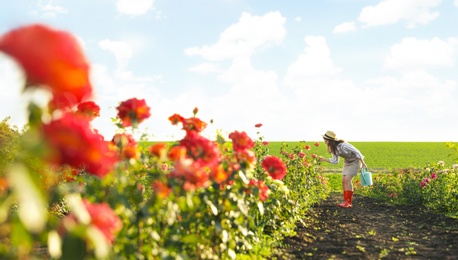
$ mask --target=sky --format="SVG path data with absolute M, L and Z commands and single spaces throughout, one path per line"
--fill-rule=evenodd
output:
M 213 139 L 218 131 L 225 136 L 234 131 L 245 132 L 253 139 L 268 141 L 308 141 L 321 140 L 321 135 L 331 129 L 337 136 L 348 141 L 458 141 L 458 29 L 458 0 L 320 0 L 310 1 L 273 0 L 43 0 L 15 0 L 0 5 L 0 35 L 18 27 L 38 23 L 70 32 L 78 39 L 91 66 L 91 80 L 94 91 L 93 99 L 101 108 L 101 116 L 93 121 L 93 127 L 110 140 L 116 130 L 112 121 L 119 103 L 130 98 L 144 99 L 151 108 L 151 117 L 142 123 L 139 130 L 153 141 L 178 140 L 184 135 L 180 127 L 171 125 L 167 118 L 176 113 L 186 117 L 192 117 L 194 108 L 198 107 L 197 117 L 209 124 L 203 135 Z M 26 124 L 26 107 L 30 100 L 45 105 L 50 96 L 46 91 L 23 92 L 24 79 L 21 68 L 9 57 L 0 53 L 0 121 L 9 116 L 9 124 L 20 126 Z M 259 122 L 263 127 L 254 128 Z

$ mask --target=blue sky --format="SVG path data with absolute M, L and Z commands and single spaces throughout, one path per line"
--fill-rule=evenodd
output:
M 40 23 L 71 32 L 79 39 L 91 64 L 91 77 L 95 93 L 94 99 L 101 108 L 101 116 L 92 123 L 109 140 L 115 131 L 111 121 L 119 102 L 133 97 L 145 99 L 151 109 L 152 117 L 142 124 L 141 131 L 147 133 L 151 140 L 172 140 L 181 138 L 183 132 L 170 124 L 167 118 L 175 113 L 190 117 L 195 106 L 199 108 L 198 117 L 207 122 L 214 121 L 203 134 L 212 138 L 219 129 L 225 135 L 235 130 L 245 131 L 254 139 L 260 136 L 269 141 L 318 141 L 326 130 L 334 130 L 339 137 L 351 141 L 458 141 L 458 32 L 455 27 L 458 22 L 458 0 L 323 0 L 317 1 L 265 0 L 259 1 L 223 0 L 123 0 L 35 1 L 17 0 L 0 7 L 0 34 L 23 25 Z M 26 103 L 31 99 L 44 105 L 49 95 L 43 91 L 21 94 L 24 80 L 20 70 L 12 59 L 0 53 L 0 120 L 10 115 L 10 123 L 20 126 L 26 122 Z M 253 126 L 258 123 L 264 124 L 259 130 Z

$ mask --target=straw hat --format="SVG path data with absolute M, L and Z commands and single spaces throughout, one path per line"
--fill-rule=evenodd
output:
M 337 141 L 339 140 L 336 136 L 335 132 L 331 131 L 328 130 L 324 135 L 321 136 L 324 138 L 324 139 Z

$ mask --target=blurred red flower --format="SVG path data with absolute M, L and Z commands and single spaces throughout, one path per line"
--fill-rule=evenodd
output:
M 242 150 L 235 152 L 235 158 L 236 158 L 238 163 L 242 164 L 246 164 L 246 166 L 250 165 L 254 165 L 256 162 L 256 156 L 254 152 L 250 150 Z
M 224 165 L 219 164 L 214 167 L 211 168 L 210 175 L 213 181 L 219 184 L 220 184 L 227 180 L 230 175 L 230 172 L 226 171 L 223 166 Z
M 320 145 L 320 143 L 319 142 L 315 142 L 314 146 L 315 145 L 317 147 L 321 146 Z
M 138 149 L 138 145 L 136 141 L 133 137 L 132 135 L 125 133 L 116 133 L 112 139 L 112 142 L 120 153 L 121 158 L 128 159 L 135 159 L 139 157 L 140 153 Z
M 0 38 L 0 50 L 14 58 L 18 62 L 25 72 L 27 81 L 25 87 L 26 88 L 33 86 L 49 88 L 53 95 L 53 104 L 58 107 L 65 107 L 77 104 L 92 95 L 92 88 L 89 78 L 89 65 L 75 37 L 67 32 L 56 30 L 40 24 L 36 24 L 18 28 L 8 32 Z
M 233 149 L 235 151 L 239 151 L 247 149 L 250 149 L 254 147 L 254 143 L 250 137 L 244 132 L 241 132 L 235 131 L 229 134 L 229 138 L 232 139 Z
M 165 143 L 158 143 L 151 145 L 149 148 L 149 152 L 153 155 L 161 159 L 165 160 L 165 159 L 167 155 L 167 144 Z
M 199 162 L 193 160 L 184 158 L 186 159 L 179 160 L 175 162 L 173 171 L 170 172 L 169 176 L 184 181 L 183 188 L 188 191 L 190 190 L 194 190 L 201 187 L 207 187 L 209 184 L 208 179 L 209 181 L 208 167 L 204 166 Z
M 310 150 L 312 148 L 308 145 L 307 144 L 304 148 L 307 150 Z
M 286 171 L 286 166 L 283 161 L 279 158 L 274 156 L 266 156 L 262 162 L 262 166 L 273 179 L 279 179 L 279 180 L 283 179 L 287 172 Z
M 263 124 L 261 123 L 259 123 L 255 125 L 256 128 L 260 128 Z
M 185 158 L 186 154 L 186 147 L 182 146 L 174 146 L 172 147 L 171 147 L 167 155 L 170 160 L 175 161 Z
M 150 107 L 148 107 L 144 99 L 131 98 L 125 101 L 121 102 L 117 108 L 118 112 L 118 116 L 121 120 L 123 127 L 133 126 L 135 127 L 146 119 L 151 116 L 150 111 Z
M 102 177 L 109 173 L 116 161 L 115 155 L 109 148 L 108 142 L 104 141 L 103 137 L 92 130 L 87 120 L 82 120 L 70 113 L 65 113 L 60 119 L 54 120 L 42 126 L 42 130 L 45 141 L 49 144 L 51 149 L 47 159 L 51 162 L 58 165 L 64 165 L 66 164 L 79 169 L 85 169 L 91 174 Z
M 258 190 L 260 200 L 264 202 L 268 197 L 268 193 L 269 189 L 267 185 L 265 185 L 265 184 L 262 180 L 258 180 L 258 181 L 251 179 L 248 185 L 251 186 L 256 187 Z
M 81 116 L 89 120 L 90 121 L 94 119 L 95 118 L 100 116 L 100 108 L 95 102 L 91 101 L 86 101 L 88 102 L 83 102 L 78 104 L 76 114 Z
M 158 197 L 162 199 L 168 197 L 171 191 L 171 188 L 168 187 L 167 184 L 164 183 L 160 181 L 157 181 L 153 183 L 152 186 L 153 191 L 157 194 Z
M 84 199 L 83 202 L 88 212 L 91 217 L 91 225 L 95 226 L 105 237 L 110 243 L 114 242 L 116 234 L 122 227 L 122 223 L 120 219 L 110 207 L 107 203 L 103 203 L 99 204 L 91 203 Z
M 191 118 L 182 119 L 183 129 L 184 130 L 187 132 L 192 131 L 201 132 L 207 127 L 207 123 L 206 123 L 195 117 L 191 117 Z
M 173 115 L 168 118 L 169 120 L 172 124 L 173 125 L 177 125 L 179 123 L 184 121 L 184 118 L 178 114 L 175 114 Z
M 220 162 L 221 154 L 215 142 L 209 140 L 204 137 L 199 135 L 197 132 L 191 131 L 192 132 L 187 132 L 186 136 L 180 141 L 180 145 L 186 148 L 187 153 L 187 157 L 192 159 L 202 166 L 207 166 L 212 167 Z

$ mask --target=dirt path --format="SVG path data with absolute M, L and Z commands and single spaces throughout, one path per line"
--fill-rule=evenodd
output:
M 273 259 L 458 259 L 458 219 L 449 218 L 431 212 L 422 207 L 414 206 L 390 206 L 370 198 L 355 195 L 353 202 L 353 208 L 349 209 L 340 208 L 335 205 L 341 202 L 341 194 L 332 193 L 328 199 L 312 209 L 308 216 L 297 229 L 297 236 L 285 239 L 285 245 Z

